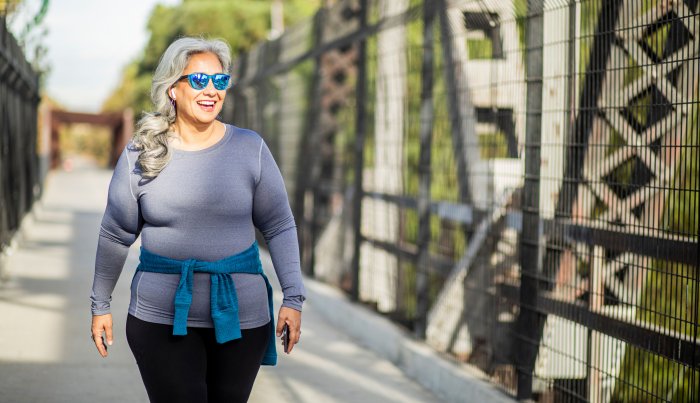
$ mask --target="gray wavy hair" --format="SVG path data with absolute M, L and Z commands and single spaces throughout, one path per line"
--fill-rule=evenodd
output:
M 176 110 L 170 99 L 168 91 L 178 80 L 187 66 L 192 55 L 204 53 L 212 53 L 217 56 L 223 68 L 223 73 L 228 73 L 231 65 L 230 47 L 226 42 L 217 39 L 209 40 L 200 38 L 184 37 L 173 42 L 166 50 L 162 56 L 152 78 L 151 98 L 155 107 L 155 111 L 144 113 L 142 118 L 138 121 L 133 139 L 133 147 L 140 151 L 137 161 L 141 172 L 142 177 L 151 179 L 156 177 L 165 167 L 171 159 L 171 153 L 168 144 L 169 138 L 172 134 L 171 127 L 176 118 Z

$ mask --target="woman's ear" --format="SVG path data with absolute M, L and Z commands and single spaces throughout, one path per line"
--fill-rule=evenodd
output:
M 173 100 L 175 100 L 176 99 L 174 91 L 174 88 L 171 88 L 170 93 L 172 101 Z

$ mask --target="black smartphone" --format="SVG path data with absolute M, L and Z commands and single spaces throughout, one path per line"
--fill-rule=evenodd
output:
M 284 351 L 285 353 L 289 353 L 288 352 L 290 337 L 289 332 L 289 328 L 287 324 L 285 324 L 283 328 L 282 335 L 282 339 Z

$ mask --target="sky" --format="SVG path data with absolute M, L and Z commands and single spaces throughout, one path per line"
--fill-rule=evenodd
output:
M 48 51 L 47 58 L 51 68 L 46 87 L 48 95 L 70 110 L 81 112 L 98 112 L 103 102 L 118 85 L 122 70 L 128 63 L 139 55 L 148 40 L 146 24 L 151 11 L 157 4 L 174 5 L 180 0 L 51 0 L 44 24 L 48 27 L 48 34 L 45 41 Z

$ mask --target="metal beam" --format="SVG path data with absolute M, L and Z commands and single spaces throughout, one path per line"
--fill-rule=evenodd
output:
M 543 58 L 544 0 L 530 0 L 528 4 L 528 16 L 526 30 L 526 69 L 527 73 L 526 130 L 524 157 L 525 170 L 522 202 L 523 208 L 522 232 L 520 238 L 520 281 L 521 291 L 519 301 L 520 310 L 515 324 L 516 332 L 524 337 L 514 340 L 513 350 L 517 355 L 515 359 L 517 382 L 517 396 L 519 400 L 530 399 L 532 395 L 533 377 L 538 349 L 545 320 L 544 315 L 530 308 L 536 303 L 539 290 L 538 277 L 542 267 L 540 248 L 541 230 L 541 222 L 539 213 L 540 201 L 541 138 L 542 122 Z
M 541 292 L 527 309 L 546 315 L 555 315 L 619 340 L 696 369 L 700 367 L 700 340 L 696 340 L 691 336 L 677 333 L 647 324 L 633 323 L 590 310 L 582 303 L 563 301 L 554 297 L 550 292 Z M 507 284 L 499 284 L 500 291 L 499 296 L 503 297 L 516 304 L 520 301 L 520 291 L 518 286 Z M 537 340 L 529 340 L 526 342 L 534 342 Z
M 431 155 L 434 112 L 433 99 L 434 63 L 434 43 L 435 3 L 430 0 L 424 0 L 423 17 L 423 48 L 421 88 L 420 127 L 420 148 L 418 172 L 419 178 L 418 216 L 419 220 L 417 242 L 418 252 L 418 263 L 416 273 L 416 317 L 414 330 L 417 337 L 424 339 L 426 332 L 429 303 L 429 269 L 430 219 Z M 442 2 L 438 3 L 442 6 Z
M 356 111 L 355 122 L 356 132 L 354 146 L 354 186 L 352 198 L 352 227 L 354 236 L 351 269 L 352 276 L 351 297 L 355 301 L 359 300 L 360 264 L 360 250 L 362 239 L 361 228 L 364 169 L 364 153 L 367 128 L 367 48 L 367 43 L 365 39 L 358 43 L 356 98 Z M 368 0 L 360 0 L 359 30 L 365 29 L 367 25 L 368 11 Z

